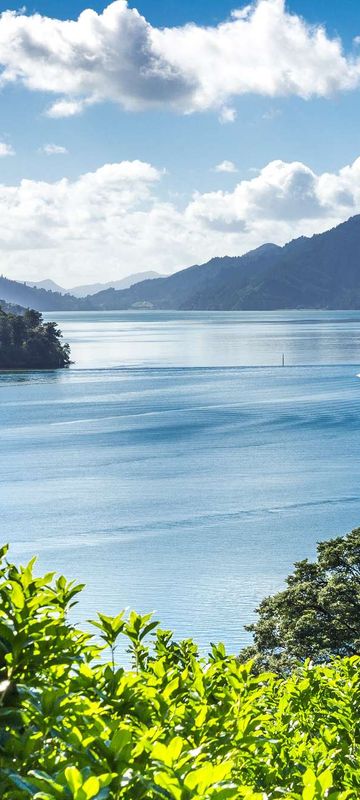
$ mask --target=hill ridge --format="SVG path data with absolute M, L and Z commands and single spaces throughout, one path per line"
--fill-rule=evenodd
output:
M 84 298 L 31 287 L 0 276 L 0 296 L 7 302 L 31 307 L 40 311 L 95 310 L 125 310 L 133 308 L 176 310 L 263 310 L 307 308 L 350 309 L 360 307 L 360 213 L 322 233 L 299 237 L 282 246 L 266 243 L 240 256 L 217 256 L 202 264 L 196 264 L 178 271 L 171 275 L 145 279 L 125 289 L 108 288 Z

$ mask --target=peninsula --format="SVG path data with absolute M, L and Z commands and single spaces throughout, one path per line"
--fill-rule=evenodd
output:
M 14 311 L 0 300 L 0 370 L 29 369 L 54 369 L 67 367 L 70 363 L 70 348 L 68 344 L 62 342 L 62 333 L 55 322 L 44 322 L 40 312 L 32 309 L 22 309 L 20 314 L 18 306 Z

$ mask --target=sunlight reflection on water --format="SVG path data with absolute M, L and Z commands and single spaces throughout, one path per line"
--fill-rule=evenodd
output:
M 86 620 L 99 609 L 112 613 L 129 605 L 143 611 L 155 609 L 163 624 L 183 636 L 193 635 L 204 649 L 210 640 L 222 639 L 234 651 L 247 639 L 242 626 L 251 620 L 254 609 L 264 595 L 280 587 L 294 560 L 313 555 L 316 541 L 344 531 L 360 523 L 360 456 L 359 313 L 300 312 L 271 315 L 180 315 L 132 313 L 102 315 L 57 315 L 66 337 L 70 339 L 77 365 L 69 370 L 39 373 L 3 373 L 0 377 L 0 493 L 3 539 L 11 542 L 14 558 L 24 561 L 35 552 L 40 555 L 40 568 L 56 568 L 89 584 L 77 613 Z M 279 367 L 279 354 L 286 351 L 288 367 Z M 102 368 L 88 369 L 93 360 Z

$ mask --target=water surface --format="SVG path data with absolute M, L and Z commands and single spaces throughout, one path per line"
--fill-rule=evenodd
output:
M 77 368 L 97 368 L 116 366 L 190 367 L 197 366 L 277 366 L 281 364 L 283 353 L 287 365 L 357 363 L 360 359 L 360 311 L 335 312 L 311 311 L 267 312 L 199 312 L 128 311 L 124 312 L 67 312 L 56 316 L 66 339 L 70 341 Z
M 280 587 L 294 560 L 314 555 L 316 541 L 348 530 L 360 522 L 359 454 L 360 450 L 360 313 L 303 312 L 263 314 L 181 314 L 128 312 L 103 314 L 60 314 L 56 316 L 71 344 L 76 365 L 66 371 L 3 374 L 0 378 L 0 493 L 3 539 L 11 542 L 13 558 L 24 561 L 37 552 L 41 568 L 55 568 L 86 582 L 88 587 L 77 613 L 84 620 L 100 609 L 112 613 L 127 605 L 142 611 L 155 609 L 164 626 L 174 628 L 178 636 L 194 636 L 204 649 L 209 641 L 222 640 L 235 651 L 248 639 L 243 629 L 261 598 Z M 282 352 L 286 357 L 286 368 L 279 367 Z

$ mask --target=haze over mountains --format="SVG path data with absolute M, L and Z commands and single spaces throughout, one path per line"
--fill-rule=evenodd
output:
M 170 276 L 144 280 L 122 289 L 107 288 L 83 298 L 78 298 L 68 294 L 63 295 L 41 288 L 34 288 L 0 277 L 0 297 L 9 302 L 32 307 L 42 311 L 63 310 L 122 310 L 134 308 L 149 308 L 175 310 L 259 310 L 309 308 L 351 309 L 360 307 L 360 214 L 327 232 L 307 238 L 301 237 L 282 247 L 272 244 L 266 244 L 242 256 L 214 258 L 205 264 L 192 266 Z
M 74 297 L 68 294 L 63 295 L 60 293 L 47 290 L 43 288 L 35 288 L 29 285 L 8 279 L 0 275 L 0 297 L 8 303 L 17 304 L 26 308 L 32 308 L 39 311 L 68 311 L 85 310 L 89 309 L 89 302 Z
M 26 282 L 30 287 L 42 289 L 63 294 L 70 294 L 76 297 L 84 297 L 95 294 L 106 289 L 111 288 L 119 290 L 126 289 L 130 287 L 134 284 L 145 280 L 163 277 L 158 273 L 154 271 L 147 271 L 130 275 L 118 280 L 109 281 L 104 283 L 99 283 L 80 285 L 66 289 L 50 279 L 46 279 L 41 281 L 35 282 L 28 281 Z
M 40 281 L 34 282 L 30 281 L 26 281 L 26 283 L 29 287 L 41 289 L 45 289 L 46 291 L 57 292 L 62 294 L 66 294 L 68 290 L 62 287 L 52 280 L 50 279 L 45 279 Z
M 146 280 L 150 280 L 162 277 L 160 274 L 154 271 L 147 271 L 133 274 L 121 279 L 104 283 L 98 283 L 76 286 L 69 290 L 71 294 L 77 297 L 84 297 L 89 295 L 93 295 L 104 290 L 112 288 L 116 290 L 121 290 L 129 288 L 135 284 Z

